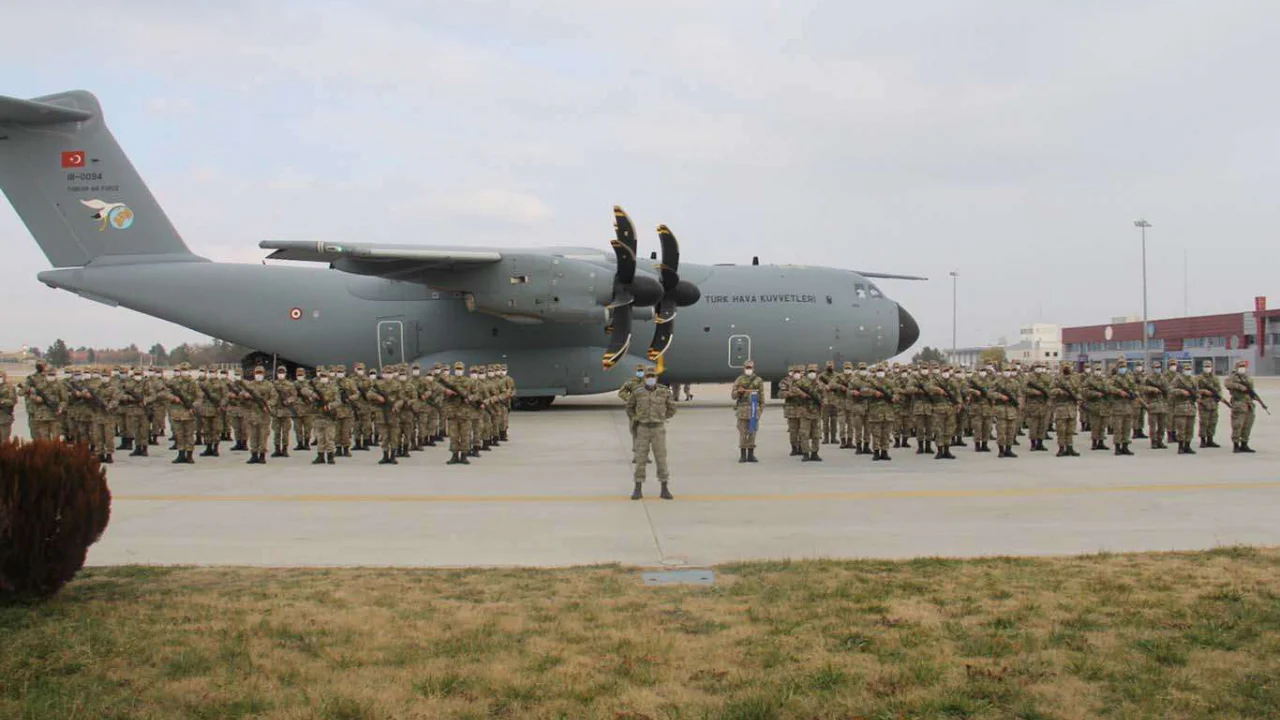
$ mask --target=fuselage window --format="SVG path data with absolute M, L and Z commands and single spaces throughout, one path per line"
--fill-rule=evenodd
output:
M 865 286 L 861 284 L 855 284 L 855 294 L 856 298 L 861 299 L 866 299 L 867 295 L 867 291 Z
M 875 285 L 869 285 L 869 293 L 872 298 L 881 298 L 882 294 Z

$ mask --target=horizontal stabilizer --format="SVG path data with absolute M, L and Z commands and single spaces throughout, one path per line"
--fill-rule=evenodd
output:
M 857 271 L 853 271 L 867 278 L 878 279 L 889 279 L 904 280 L 925 281 L 929 279 L 925 277 L 908 275 L 884 273 Z
M 31 100 L 0 96 L 0 124 L 8 124 L 28 126 L 48 125 L 88 120 L 93 116 L 93 112 Z
M 261 241 L 259 248 L 275 250 L 268 259 L 331 263 L 344 259 L 378 262 L 412 262 L 438 266 L 468 264 L 485 264 L 497 262 L 502 259 L 501 253 L 494 251 L 422 247 L 402 245 L 351 244 L 302 241 Z

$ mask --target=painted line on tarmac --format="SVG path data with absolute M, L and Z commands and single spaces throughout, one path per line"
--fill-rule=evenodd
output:
M 714 503 L 722 502 L 934 499 L 997 498 L 1132 493 L 1166 493 L 1229 490 L 1257 490 L 1280 489 L 1280 481 L 1260 482 L 1194 483 L 1030 488 L 943 489 L 765 494 L 679 495 L 677 501 Z M 427 503 L 450 504 L 508 503 L 576 503 L 631 502 L 626 495 L 464 495 L 268 494 L 254 495 L 121 494 L 112 496 L 114 500 L 125 502 L 247 502 L 270 503 Z

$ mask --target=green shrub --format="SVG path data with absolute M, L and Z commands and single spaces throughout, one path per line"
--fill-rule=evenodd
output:
M 0 600 L 20 600 L 49 597 L 55 593 L 82 568 L 89 547 L 100 538 L 108 523 L 110 512 L 110 495 L 104 471 L 97 458 L 84 445 L 68 446 L 58 441 L 12 442 L 0 444 Z

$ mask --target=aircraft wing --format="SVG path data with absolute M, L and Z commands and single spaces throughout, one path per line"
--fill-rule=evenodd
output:
M 866 278 L 879 279 L 917 280 L 922 282 L 929 279 L 925 277 L 907 275 L 883 273 L 871 272 L 857 270 L 853 271 Z
M 274 250 L 268 259 L 314 262 L 334 263 L 343 260 L 354 260 L 369 263 L 383 263 L 398 270 L 409 265 L 416 269 L 431 269 L 458 266 L 490 264 L 502 259 L 501 253 L 495 251 L 418 247 L 402 245 L 355 243 L 333 243 L 302 241 L 261 241 L 259 248 Z

